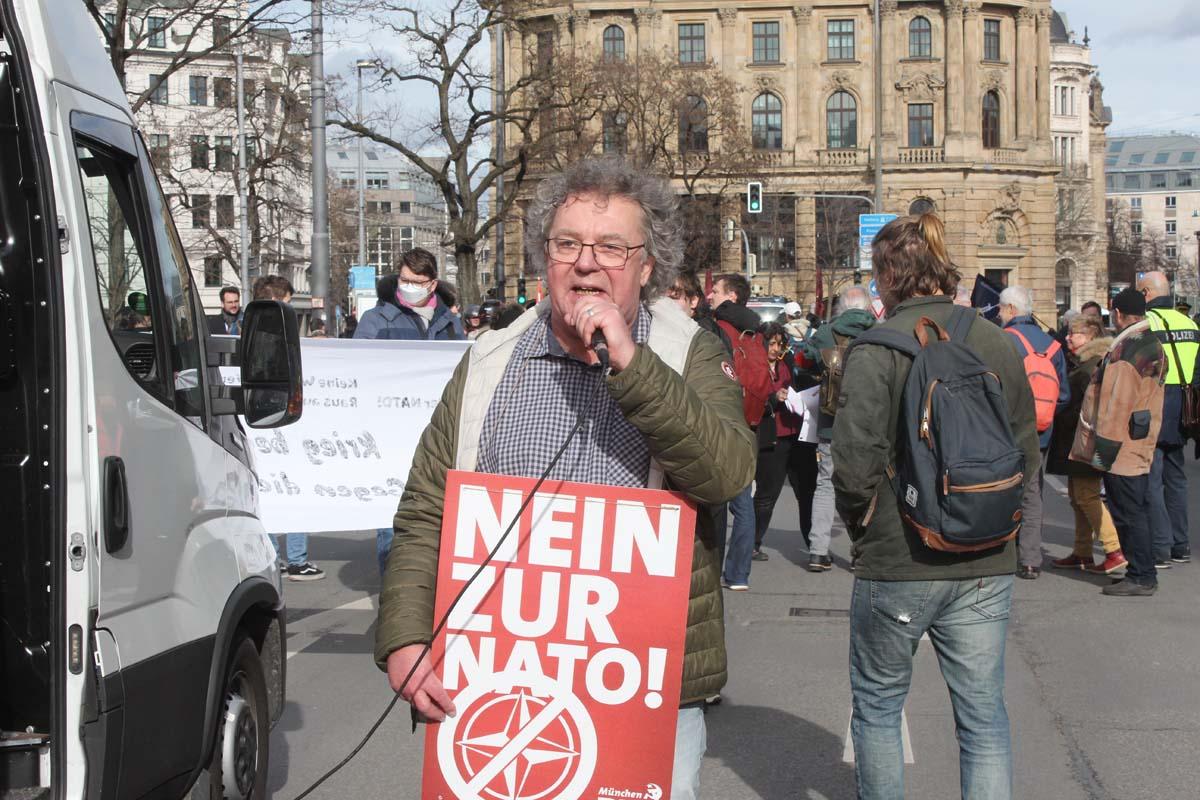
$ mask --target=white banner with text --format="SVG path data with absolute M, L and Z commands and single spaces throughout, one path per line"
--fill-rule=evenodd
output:
M 301 419 L 293 425 L 267 430 L 246 428 L 259 479 L 261 519 L 271 533 L 355 530 L 390 527 L 405 484 L 417 444 L 453 372 L 471 342 L 383 341 L 327 339 L 302 339 L 304 407 Z

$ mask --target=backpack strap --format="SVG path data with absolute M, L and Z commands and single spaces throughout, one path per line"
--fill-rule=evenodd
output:
M 975 321 L 978 317 L 978 313 L 973 309 L 968 309 L 961 306 L 954 306 L 948 324 L 948 330 L 951 340 L 958 343 L 965 344 L 968 335 Z
M 921 349 L 920 345 L 912 335 L 883 327 L 874 327 L 855 338 L 853 342 L 847 350 L 844 362 L 848 363 L 850 353 L 861 344 L 872 344 L 899 351 L 911 358 L 915 359 Z

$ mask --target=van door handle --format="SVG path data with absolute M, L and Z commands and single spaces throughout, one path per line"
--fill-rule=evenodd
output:
M 104 461 L 104 493 L 103 497 L 104 507 L 103 511 L 105 548 L 107 553 L 112 554 L 122 549 L 128 541 L 130 525 L 130 505 L 124 464 L 121 458 L 109 455 Z

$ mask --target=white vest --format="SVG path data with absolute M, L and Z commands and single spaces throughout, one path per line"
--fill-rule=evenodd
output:
M 508 327 L 497 331 L 490 331 L 478 338 L 470 351 L 458 418 L 455 469 L 473 472 L 477 466 L 479 444 L 484 421 L 493 396 L 519 339 L 538 319 L 550 315 L 550 300 L 544 300 L 530 313 L 523 314 Z M 700 329 L 673 300 L 661 298 L 648 305 L 652 320 L 646 346 L 674 371 L 682 376 L 693 338 Z M 664 475 L 661 467 L 652 458 L 647 488 L 662 488 Z

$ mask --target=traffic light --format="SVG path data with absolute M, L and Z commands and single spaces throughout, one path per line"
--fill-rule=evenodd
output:
M 517 303 L 523 306 L 527 302 L 526 285 L 526 279 L 523 277 L 519 277 L 517 283 Z
M 758 214 L 762 212 L 762 183 L 757 181 L 750 181 L 747 186 L 747 213 Z

